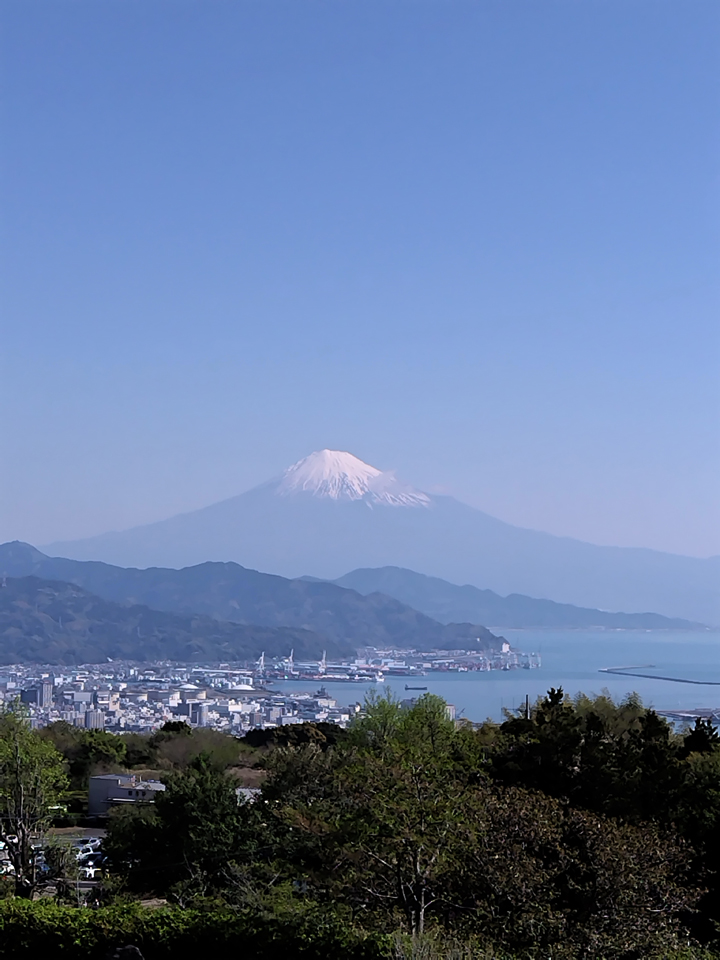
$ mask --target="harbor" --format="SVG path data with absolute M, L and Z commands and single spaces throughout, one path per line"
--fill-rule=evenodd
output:
M 449 651 L 381 650 L 369 648 L 355 659 L 329 662 L 325 653 L 319 661 L 301 662 L 295 660 L 293 650 L 287 658 L 269 659 L 264 654 L 247 670 L 249 680 L 255 684 L 270 684 L 275 681 L 371 684 L 381 684 L 395 677 L 424 677 L 431 673 L 472 673 L 497 671 L 536 670 L 542 666 L 540 653 L 525 653 L 514 648 L 505 641 L 499 650 L 478 652 L 462 650 Z M 407 690 L 428 688 L 406 686 Z

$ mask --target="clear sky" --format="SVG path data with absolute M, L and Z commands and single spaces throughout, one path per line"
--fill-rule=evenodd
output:
M 342 448 L 425 489 L 450 493 L 507 521 L 602 543 L 641 545 L 698 555 L 720 553 L 719 95 L 720 5 L 716 0 L 193 0 L 3 0 L 2 13 L 2 360 L 2 503 L 0 537 L 41 543 L 118 529 L 198 507 L 245 490 L 317 448 Z

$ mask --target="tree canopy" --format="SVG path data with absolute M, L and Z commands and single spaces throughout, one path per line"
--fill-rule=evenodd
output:
M 29 719 L 17 701 L 7 706 L 0 705 L 0 839 L 4 844 L 14 870 L 16 895 L 30 897 L 38 884 L 35 850 L 49 825 L 52 808 L 66 784 L 62 758 L 54 747 L 31 729 Z
M 198 757 L 186 771 L 167 777 L 167 790 L 152 810 L 116 813 L 110 819 L 108 849 L 133 889 L 165 895 L 189 905 L 211 896 L 236 905 L 277 903 L 279 895 L 296 903 L 333 903 L 351 911 L 352 921 L 380 931 L 400 925 L 416 938 L 434 929 L 481 941 L 499 951 L 530 957 L 664 957 L 682 941 L 685 922 L 702 893 L 690 873 L 697 856 L 669 822 L 667 797 L 651 817 L 651 780 L 677 776 L 681 768 L 705 779 L 715 747 L 711 732 L 702 729 L 684 741 L 635 699 L 617 706 L 607 699 L 568 701 L 560 691 L 551 691 L 529 714 L 479 728 L 449 720 L 443 700 L 427 694 L 408 709 L 389 696 L 369 698 L 363 713 L 334 744 L 309 735 L 277 743 L 264 758 L 267 776 L 257 803 L 238 802 L 232 778 Z M 622 815 L 618 811 L 635 788 L 643 796 Z M 594 794 L 590 786 L 611 775 L 610 786 Z
M 218 906 L 250 917 L 319 916 L 323 910 L 340 911 L 352 927 L 376 934 L 401 929 L 416 943 L 439 936 L 477 945 L 478 955 L 538 958 L 666 958 L 693 939 L 712 944 L 720 915 L 717 864 L 720 853 L 720 740 L 713 724 L 702 718 L 681 735 L 634 695 L 617 704 L 607 696 L 570 698 L 553 689 L 530 708 L 478 726 L 450 720 L 444 701 L 428 694 L 408 706 L 388 696 L 369 696 L 364 710 L 345 731 L 311 723 L 243 740 L 174 723 L 152 734 L 115 735 L 58 725 L 33 732 L 20 712 L 4 713 L 0 729 L 4 796 L 9 795 L 11 746 L 28 761 L 14 777 L 34 783 L 38 800 L 36 821 L 25 811 L 27 837 L 42 831 L 52 799 L 64 785 L 63 765 L 77 788 L 96 770 L 148 767 L 167 787 L 153 803 L 112 812 L 104 845 L 112 880 L 103 896 L 123 888 L 128 896 L 162 896 L 184 909 Z M 254 765 L 263 790 L 250 800 L 237 788 L 242 764 Z M 32 892 L 32 853 L 20 870 L 19 892 Z

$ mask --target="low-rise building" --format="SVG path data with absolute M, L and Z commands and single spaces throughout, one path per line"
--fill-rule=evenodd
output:
M 143 780 L 133 775 L 111 774 L 90 777 L 89 785 L 88 814 L 91 817 L 107 816 L 110 810 L 115 806 L 154 802 L 156 793 L 165 790 L 165 785 L 159 781 L 151 780 Z

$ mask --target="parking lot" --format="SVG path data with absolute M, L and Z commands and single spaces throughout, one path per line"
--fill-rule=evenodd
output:
M 58 879 L 63 878 L 66 885 L 77 891 L 80 896 L 97 885 L 102 875 L 102 867 L 105 859 L 101 849 L 105 830 L 79 828 L 50 829 L 47 835 L 35 839 L 32 844 L 38 878 L 43 889 L 48 893 L 56 892 Z M 12 880 L 15 874 L 11 856 L 11 847 L 18 839 L 10 834 L 4 842 L 0 841 L 0 877 Z

